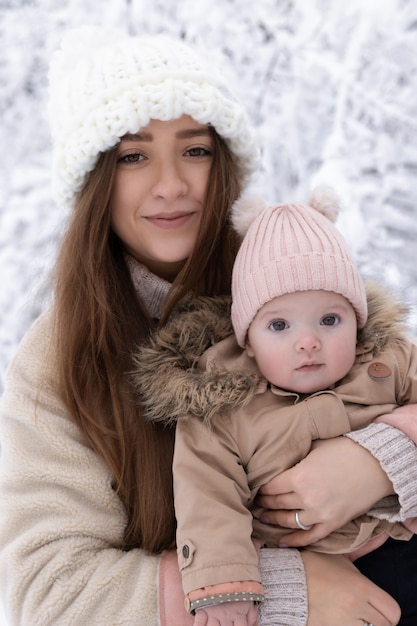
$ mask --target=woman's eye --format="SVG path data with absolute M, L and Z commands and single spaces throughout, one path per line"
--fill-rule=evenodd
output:
M 186 156 L 195 157 L 202 157 L 211 156 L 212 152 L 208 149 L 203 147 L 195 147 L 188 149 L 185 153 Z
M 288 328 L 289 327 L 287 323 L 283 320 L 275 320 L 269 324 L 268 328 L 273 331 L 276 332 L 282 331 Z
M 333 326 L 339 323 L 340 319 L 338 315 L 330 314 L 332 315 L 327 315 L 322 318 L 321 323 L 322 325 L 329 326 Z
M 138 163 L 144 160 L 145 156 L 141 153 L 137 152 L 133 153 L 131 153 L 123 155 L 121 155 L 118 159 L 118 163 L 134 164 Z

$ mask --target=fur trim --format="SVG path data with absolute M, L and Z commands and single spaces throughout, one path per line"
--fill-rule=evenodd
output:
M 358 340 L 358 345 L 363 346 L 369 343 L 373 346 L 372 351 L 373 359 L 382 352 L 388 344 L 403 341 L 408 334 L 407 318 L 409 313 L 409 309 L 406 305 L 395 298 L 392 294 L 375 282 L 368 281 L 365 285 L 367 294 L 368 312 L 368 319 L 364 328 L 359 331 Z
M 251 373 L 213 369 L 207 371 L 197 368 L 198 360 L 208 348 L 229 336 L 233 333 L 230 318 L 230 297 L 205 298 L 200 297 L 194 299 L 180 311 L 161 329 L 155 332 L 148 343 L 140 348 L 135 358 L 135 368 L 132 379 L 140 399 L 144 404 L 147 418 L 152 421 L 173 425 L 178 419 L 186 419 L 190 413 L 209 424 L 215 414 L 225 414 L 232 408 L 246 404 L 253 397 L 260 380 Z M 358 334 L 358 348 L 375 358 L 388 344 L 405 339 L 407 308 L 398 302 L 380 286 L 369 282 L 367 289 L 369 313 L 367 324 Z
M 190 413 L 209 423 L 214 414 L 222 413 L 229 407 L 240 405 L 249 400 L 255 389 L 256 381 L 249 376 L 216 370 L 205 371 L 197 368 L 198 360 L 208 348 L 233 334 L 230 316 L 231 297 L 203 298 L 195 298 L 164 327 L 154 333 L 149 342 L 140 348 L 134 359 L 135 369 L 132 379 L 141 401 L 145 407 L 145 415 L 149 420 L 170 425 Z

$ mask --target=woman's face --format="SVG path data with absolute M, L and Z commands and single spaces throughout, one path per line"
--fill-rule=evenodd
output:
M 195 122 L 189 115 L 183 115 L 180 119 L 168 121 L 151 120 L 148 125 L 132 135 L 124 135 L 118 147 L 118 161 L 112 198 L 111 215 L 112 228 L 125 245 L 127 251 L 156 274 L 171 281 L 175 277 L 194 248 L 203 210 L 212 159 L 212 140 L 208 127 Z

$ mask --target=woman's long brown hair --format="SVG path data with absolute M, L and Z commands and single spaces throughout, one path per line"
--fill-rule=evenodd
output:
M 172 488 L 172 462 L 174 433 L 172 429 L 153 424 L 143 419 L 139 400 L 130 386 L 128 373 L 132 370 L 132 353 L 140 341 L 148 336 L 152 323 L 137 297 L 125 263 L 122 244 L 110 228 L 110 210 L 117 151 L 114 149 L 101 155 L 78 200 L 66 232 L 56 264 L 55 304 L 58 344 L 57 348 L 59 381 L 62 395 L 72 417 L 81 429 L 92 447 L 104 460 L 114 477 L 114 488 L 125 506 L 127 519 L 122 548 L 126 550 L 137 547 L 156 553 L 175 544 L 175 523 Z M 174 282 L 177 287 L 168 301 L 161 323 L 165 321 L 180 298 L 187 293 L 210 295 L 230 293 L 231 270 L 239 242 L 229 223 L 229 208 L 241 191 L 235 161 L 223 140 L 210 128 L 213 138 L 213 159 L 206 196 L 205 209 L 195 250 Z

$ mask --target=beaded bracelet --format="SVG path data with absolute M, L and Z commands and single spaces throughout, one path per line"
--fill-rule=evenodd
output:
M 196 610 L 209 607 L 228 602 L 247 601 L 251 601 L 258 605 L 264 601 L 264 596 L 261 594 L 246 592 L 235 592 L 233 593 L 226 593 L 215 595 L 211 595 L 191 601 L 188 599 L 185 600 L 185 608 L 189 613 L 194 614 Z

